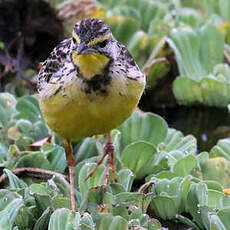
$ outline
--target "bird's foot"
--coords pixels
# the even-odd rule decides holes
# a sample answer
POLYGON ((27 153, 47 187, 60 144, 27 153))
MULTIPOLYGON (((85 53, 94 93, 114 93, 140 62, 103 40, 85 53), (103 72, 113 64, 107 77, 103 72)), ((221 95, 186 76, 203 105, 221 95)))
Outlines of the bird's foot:
POLYGON ((111 141, 108 141, 104 148, 104 153, 101 158, 97 164, 90 172, 86 178, 85 181, 90 178, 94 174, 96 170, 102 163, 105 157, 108 155, 108 158, 106 164, 106 168, 104 184, 105 188, 109 183, 109 172, 110 166, 112 169, 113 179, 111 183, 116 183, 117 181, 117 175, 115 166, 114 161, 114 147, 111 141))

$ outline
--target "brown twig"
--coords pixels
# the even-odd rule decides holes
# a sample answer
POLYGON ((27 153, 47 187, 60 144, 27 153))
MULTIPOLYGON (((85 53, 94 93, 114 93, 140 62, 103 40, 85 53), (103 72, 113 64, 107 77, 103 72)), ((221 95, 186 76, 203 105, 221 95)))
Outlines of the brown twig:
MULTIPOLYGON (((28 176, 37 177, 35 178, 49 179, 53 176, 65 177, 63 178, 68 179, 68 177, 62 174, 49 170, 42 169, 38 168, 27 167, 23 167, 23 168, 10 169, 12 170, 9 170, 15 174, 23 174, 23 176, 27 175, 28 176)), ((7 175, 3 174, 0 177, 0 183, 1 183, 5 180, 6 176, 7 175)))
POLYGON ((139 190, 140 193, 147 193, 147 189, 152 185, 156 183, 156 181, 150 181, 146 183, 141 186, 139 190))
POLYGON ((146 74, 148 74, 149 68, 158 63, 162 62, 166 64, 169 64, 169 61, 164 57, 160 57, 162 58, 157 58, 152 60, 143 70, 145 73, 146 74))
MULTIPOLYGON (((5 48, 4 52, 5 56, 5 63, 3 63, 6 67, 4 71, 6 73, 10 72, 15 73, 21 78, 24 80, 27 86, 30 90, 35 90, 37 85, 36 81, 35 81, 24 75, 22 71, 21 64, 23 56, 23 51, 24 47, 23 42, 23 38, 19 37, 17 37, 11 41, 9 45, 5 48), (16 58, 12 58, 10 54, 9 55, 9 51, 11 47, 18 39, 19 41, 19 49, 18 49, 16 58)), ((2 58, 1 59, 2 61, 2 58)))

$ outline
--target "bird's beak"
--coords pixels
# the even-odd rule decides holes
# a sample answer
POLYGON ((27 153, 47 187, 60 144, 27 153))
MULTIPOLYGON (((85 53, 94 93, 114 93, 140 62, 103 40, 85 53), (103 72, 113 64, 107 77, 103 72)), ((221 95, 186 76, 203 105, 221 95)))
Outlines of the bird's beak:
POLYGON ((85 42, 82 42, 79 46, 77 51, 77 55, 80 55, 84 50, 88 48, 88 47, 85 42))

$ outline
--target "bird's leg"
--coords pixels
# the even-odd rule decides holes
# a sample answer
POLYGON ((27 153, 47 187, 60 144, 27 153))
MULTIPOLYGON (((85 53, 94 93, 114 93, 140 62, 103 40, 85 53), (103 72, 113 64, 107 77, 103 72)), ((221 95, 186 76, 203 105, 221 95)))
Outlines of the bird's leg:
POLYGON ((86 178, 85 181, 93 175, 96 170, 102 163, 107 154, 105 151, 103 155, 97 164, 90 172, 86 178))
POLYGON ((71 201, 72 211, 75 212, 75 206, 74 189, 74 166, 75 162, 73 152, 72 144, 69 140, 65 140, 65 150, 67 163, 69 170, 70 187, 70 193, 71 201))
MULTIPOLYGON (((108 169, 111 165, 112 170, 113 178, 112 184, 113 183, 117 182, 117 175, 114 162, 114 147, 112 142, 111 131, 109 131, 108 136, 108 141, 105 147, 105 151, 108 155, 107 164, 108 169)), ((108 181, 106 181, 106 184, 108 184, 108 181)))
POLYGON ((114 147, 112 141, 111 132, 109 132, 108 135, 108 140, 104 148, 104 153, 100 160, 95 167, 91 170, 86 179, 86 180, 93 175, 96 170, 103 161, 108 154, 107 165, 105 176, 105 184, 108 184, 109 180, 109 169, 110 165, 112 168, 113 178, 113 183, 116 182, 117 182, 117 176, 114 161, 114 147))

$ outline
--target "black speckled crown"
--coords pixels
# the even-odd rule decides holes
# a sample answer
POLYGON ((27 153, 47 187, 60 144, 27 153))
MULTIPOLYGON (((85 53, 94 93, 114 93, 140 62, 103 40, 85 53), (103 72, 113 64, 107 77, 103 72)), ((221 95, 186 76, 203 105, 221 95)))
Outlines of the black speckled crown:
POLYGON ((87 43, 95 39, 95 38, 102 37, 111 32, 109 28, 105 22, 98 19, 94 19, 90 18, 88 19, 84 19, 76 24, 74 28, 74 32, 79 36, 80 40, 85 42, 86 43, 87 43))

